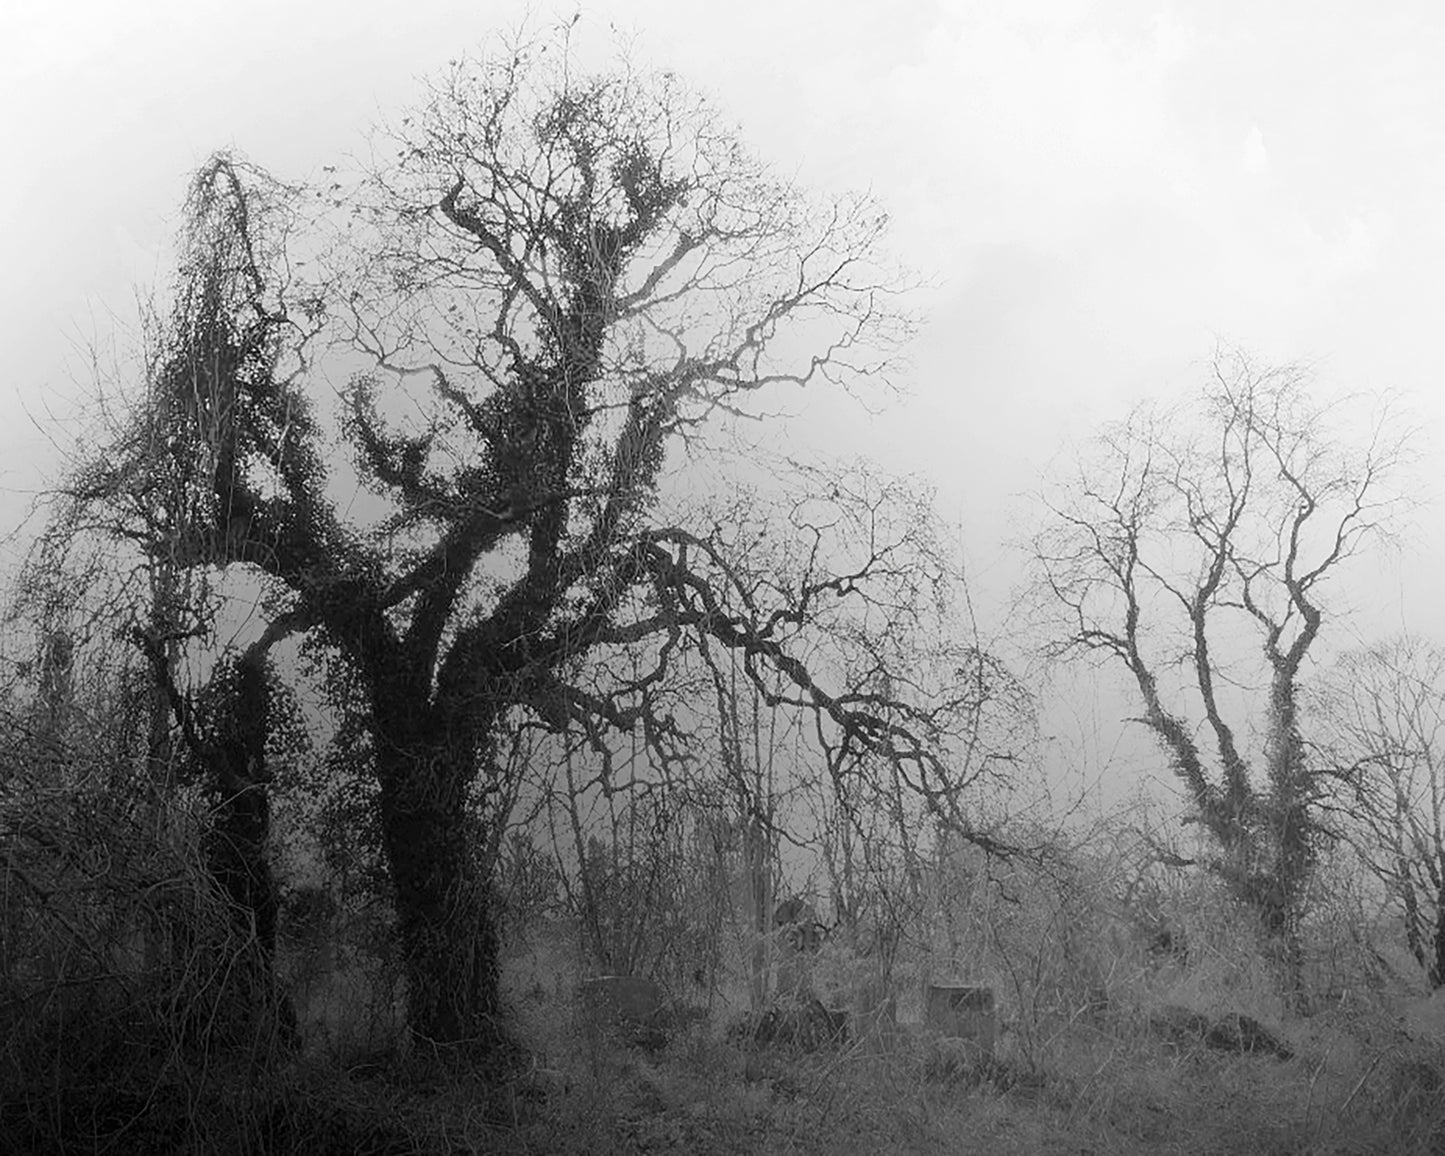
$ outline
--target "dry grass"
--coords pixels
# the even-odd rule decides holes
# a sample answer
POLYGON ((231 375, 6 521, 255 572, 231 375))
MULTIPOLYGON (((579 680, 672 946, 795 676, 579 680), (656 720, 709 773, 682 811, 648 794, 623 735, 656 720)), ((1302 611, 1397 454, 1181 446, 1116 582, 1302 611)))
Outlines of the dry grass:
MULTIPOLYGON (((507 994, 516 1026, 529 1047, 530 1067, 507 1081, 488 1081, 399 1052, 394 1022, 372 1016, 386 986, 360 962, 316 978, 302 1017, 311 1045, 292 1054, 232 1048, 200 1053, 173 1042, 150 1053, 114 1051, 136 1027, 116 1017, 124 1000, 97 987, 67 1011, 76 1033, 59 1041, 105 1065, 105 1080, 30 1037, 31 1055, 71 1081, 66 1099, 31 1096, 25 1119, 6 1113, 5 1151, 204 1153, 684 1153, 1111 1153, 1428 1153, 1445 1143, 1445 1114, 1440 1105, 1445 1058, 1437 1047, 1405 1033, 1385 1010, 1344 1008, 1281 1024, 1295 1058, 1222 1054, 1197 1041, 1163 1038, 1144 1011, 1116 1004, 1103 1013, 1045 1024, 1025 1050, 1016 1023, 1003 1033, 994 1064, 956 1060, 908 1024, 885 1040, 864 1040, 812 1053, 733 1042, 725 1030, 737 1009, 718 992, 706 1018, 681 1017, 666 1046, 648 1052, 586 1021, 576 996, 576 967, 562 935, 512 958, 507 994), (202 1079, 192 1065, 199 1057, 209 1065, 202 1079)), ((1170 987, 1174 996, 1202 996, 1210 984, 1197 976, 1170 987)))
MULTIPOLYGON (((397 979, 384 953, 360 949, 386 937, 334 924, 307 942, 292 937, 280 962, 295 996, 303 1046, 287 1050, 268 1019, 245 1005, 237 969, 246 949, 212 898, 188 838, 157 841, 123 813, 77 813, 72 790, 65 798, 34 794, 24 810, 7 814, 0 1060, 0 1152, 196 1154, 685 1153, 934 1153, 1063 1154, 1430 1153, 1445 1150, 1445 1014, 1434 1003, 1403 1003, 1401 991, 1361 995, 1368 984, 1345 984, 1327 1007, 1306 1018, 1286 1016, 1272 971, 1248 936, 1222 915, 1193 907, 1189 962, 1151 960, 1084 904, 1016 911, 975 940, 971 958, 903 957, 886 994, 902 1022, 817 1051, 741 1042, 727 1031, 746 1007, 742 986, 672 992, 666 1043, 648 1051, 589 1019, 576 995, 582 970, 568 926, 539 927, 507 960, 506 1000, 529 1061, 508 1079, 488 1079, 403 1048, 397 979), (919 987, 931 975, 964 970, 999 993, 1000 1035, 993 1062, 933 1040, 922 1028, 919 987), (1184 1010, 1173 1022, 1240 1012, 1276 1029, 1294 1057, 1220 1053, 1200 1039, 1160 1030, 1168 1008, 1184 1010)), ((850 985, 878 982, 871 965, 835 945, 819 956, 810 982, 841 1007, 850 985)))
MULTIPOLYGON (((1162 1037, 1143 1009, 1117 1008, 1091 1019, 1060 1022, 1038 1035, 1026 1060, 1016 1029, 1005 1033, 994 1065, 940 1064, 924 1032, 903 1030, 886 1051, 862 1041, 833 1051, 806 1054, 730 1043, 721 1029, 732 1010, 720 1001, 713 1019, 682 1034, 656 1055, 626 1049, 580 1030, 575 1003, 558 977, 567 965, 535 950, 513 970, 519 1021, 535 1049, 549 1093, 546 1115, 523 1121, 508 1136, 518 1151, 828 1152, 1201 1153, 1432 1152, 1445 1137, 1445 1109, 1438 1102, 1445 1056, 1397 1032, 1386 1012, 1357 1010, 1285 1022, 1282 1030, 1295 1058, 1220 1053, 1204 1044, 1162 1037)), ((1168 988, 1175 997, 1207 995, 1211 979, 1177 976, 1168 988)))

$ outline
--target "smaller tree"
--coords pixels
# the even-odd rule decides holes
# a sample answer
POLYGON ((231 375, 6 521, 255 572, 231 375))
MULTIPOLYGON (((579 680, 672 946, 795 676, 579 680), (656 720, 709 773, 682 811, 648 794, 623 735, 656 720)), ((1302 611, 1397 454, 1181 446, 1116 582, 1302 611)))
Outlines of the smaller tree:
POLYGON ((1194 406, 1165 412, 1148 404, 1100 434, 1074 474, 1047 498, 1048 521, 1031 545, 1043 602, 1063 615, 1051 652, 1116 664, 1131 678, 1143 706, 1141 721, 1164 749, 1200 823, 1220 852, 1207 863, 1235 895, 1259 915, 1268 934, 1286 949, 1292 986, 1298 993, 1301 974, 1299 928, 1320 835, 1321 772, 1308 759, 1299 713, 1302 672, 1326 622, 1324 593, 1330 581, 1380 530, 1401 499, 1388 486, 1402 459, 1405 444, 1378 423, 1361 446, 1340 437, 1298 370, 1256 371, 1242 355, 1215 360, 1213 376, 1194 406), (1240 722, 1253 723, 1256 746, 1241 738, 1240 722))
POLYGON ((1311 705, 1321 727, 1321 762, 1339 773, 1333 800, 1340 814, 1336 829, 1352 846, 1361 862, 1380 884, 1402 921, 1407 948, 1423 970, 1432 989, 1445 987, 1445 649, 1417 637, 1407 636, 1343 655, 1312 696, 1311 705))

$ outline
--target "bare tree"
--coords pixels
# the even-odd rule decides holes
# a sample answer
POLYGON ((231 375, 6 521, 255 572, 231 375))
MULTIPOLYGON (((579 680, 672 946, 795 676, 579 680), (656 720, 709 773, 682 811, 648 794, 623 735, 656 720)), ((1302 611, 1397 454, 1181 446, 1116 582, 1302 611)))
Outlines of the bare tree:
POLYGON ((1063 615, 1052 652, 1116 664, 1131 677, 1143 706, 1142 722, 1163 747, 1202 827, 1220 851, 1209 863, 1235 895, 1259 913, 1268 932, 1287 948, 1293 979, 1298 979, 1299 922, 1316 853, 1322 778, 1307 756, 1299 718, 1301 671, 1326 622, 1324 586, 1378 533, 1400 500, 1390 488, 1404 449, 1381 421, 1357 444, 1338 436, 1299 370, 1257 371, 1241 354, 1215 360, 1212 378, 1192 407, 1166 411, 1143 405, 1124 423, 1107 428, 1046 501, 1046 525, 1032 542, 1039 583, 1046 603, 1063 615), (1239 735, 1246 720, 1256 726, 1257 749, 1239 735))
POLYGON ((1334 826, 1385 890, 1385 894, 1402 919, 1406 945, 1434 988, 1445 986, 1445 650, 1418 637, 1407 636, 1343 655, 1311 695, 1311 715, 1317 720, 1321 763, 1336 770, 1340 780, 1330 801, 1337 808, 1334 826))
MULTIPOLYGON (((126 531, 151 551, 164 522, 156 461, 187 459, 186 518, 178 554, 191 568, 244 568, 270 584, 268 642, 303 631, 332 644, 362 686, 383 846, 396 900, 413 1030, 440 1043, 497 1038, 497 926, 470 818, 478 797, 509 798, 505 777, 526 770, 498 749, 519 724, 584 735, 604 765, 617 736, 640 734, 658 766, 686 765, 689 718, 668 705, 672 675, 705 645, 734 653, 764 699, 810 715, 834 776, 885 763, 968 832, 946 737, 969 693, 917 694, 890 652, 854 630, 817 662, 803 630, 837 604, 869 605, 875 624, 890 612, 892 592, 920 588, 937 558, 917 553, 916 524, 891 525, 864 501, 862 548, 841 565, 815 548, 786 573, 756 570, 735 527, 690 523, 666 472, 706 449, 705 431, 728 417, 757 417, 780 391, 882 375, 907 323, 893 305, 897 282, 875 257, 885 218, 866 198, 810 199, 754 162, 704 104, 669 75, 576 75, 564 39, 456 66, 385 142, 388 156, 353 190, 314 190, 341 213, 316 280, 298 279, 302 248, 290 242, 303 198, 225 155, 212 159, 195 178, 180 293, 152 395, 174 437, 120 446, 88 480, 88 500, 130 506, 126 531), (360 366, 342 392, 342 431, 376 508, 339 511, 321 420, 327 367, 360 366)), ((835 491, 814 499, 813 511, 857 497, 835 491)), ((792 527, 816 543, 827 521, 792 527)))

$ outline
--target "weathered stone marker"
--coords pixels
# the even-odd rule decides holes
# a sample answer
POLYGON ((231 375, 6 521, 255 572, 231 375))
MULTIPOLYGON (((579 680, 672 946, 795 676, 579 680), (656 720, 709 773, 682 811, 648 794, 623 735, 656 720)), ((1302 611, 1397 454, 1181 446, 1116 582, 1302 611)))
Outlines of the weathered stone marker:
POLYGON ((661 1009, 662 991, 655 981, 643 977, 610 975, 583 980, 580 990, 581 999, 591 1021, 597 1024, 637 1026, 648 1026, 654 1023, 661 1009))
POLYGON ((966 1040, 979 1054, 980 1058, 993 1058, 996 1035, 996 1019, 993 988, 976 986, 930 984, 925 1009, 925 1024, 938 1036, 966 1040))

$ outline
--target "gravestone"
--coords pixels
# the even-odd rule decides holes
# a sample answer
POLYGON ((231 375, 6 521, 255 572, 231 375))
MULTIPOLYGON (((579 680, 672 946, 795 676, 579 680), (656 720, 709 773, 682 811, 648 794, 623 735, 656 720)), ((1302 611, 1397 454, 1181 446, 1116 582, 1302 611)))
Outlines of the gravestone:
POLYGON ((625 1042, 651 1045, 661 1033, 662 990, 652 979, 633 976, 609 975, 584 980, 580 987, 580 1000, 589 1029, 602 1028, 618 1032, 625 1042))
POLYGON ((993 1059, 997 1029, 993 988, 978 986, 931 984, 928 990, 925 1011, 925 1024, 938 1036, 966 1041, 982 1058, 993 1059))

